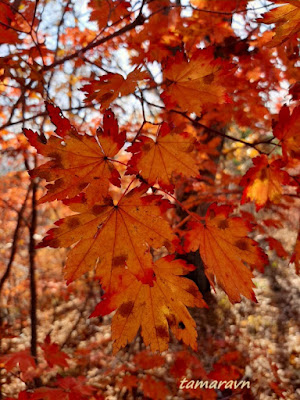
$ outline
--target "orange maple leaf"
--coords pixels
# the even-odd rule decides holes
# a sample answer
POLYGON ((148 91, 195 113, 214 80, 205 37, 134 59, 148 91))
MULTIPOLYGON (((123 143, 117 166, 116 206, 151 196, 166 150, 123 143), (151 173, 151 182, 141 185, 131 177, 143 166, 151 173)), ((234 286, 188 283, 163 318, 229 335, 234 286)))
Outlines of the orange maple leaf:
POLYGON ((195 251, 199 249, 201 256, 205 266, 205 273, 213 286, 214 276, 219 284, 226 293, 232 303, 241 302, 241 295, 256 301, 253 289, 254 285, 252 281, 253 275, 251 271, 243 264, 246 263, 250 266, 261 270, 267 262, 267 258, 256 242, 247 236, 251 230, 249 224, 241 218, 237 217, 229 218, 229 214, 234 210, 231 206, 218 206, 214 203, 208 208, 205 219, 205 224, 194 222, 189 223, 190 230, 185 236, 185 251, 195 251))
POLYGON ((93 136, 79 134, 66 118, 61 117, 61 111, 56 107, 49 105, 48 109, 51 118, 58 127, 56 133, 61 136, 52 135, 48 141, 43 135, 39 136, 37 133, 27 129, 23 130, 31 145, 35 147, 39 153, 46 157, 52 158, 52 160, 30 171, 31 178, 39 177, 49 182, 56 181, 46 186, 49 191, 38 201, 41 203, 48 201, 58 200, 75 197, 85 189, 88 202, 93 203, 106 196, 109 188, 109 182, 116 186, 120 186, 120 177, 119 173, 115 167, 113 158, 123 146, 126 136, 125 132, 119 133, 117 121, 111 111, 106 111, 103 120, 103 130, 99 128, 97 131, 97 138, 93 136))
POLYGON ((50 337, 51 336, 47 335, 43 344, 40 345, 44 353, 44 356, 48 364, 51 368, 55 365, 59 366, 63 368, 69 366, 67 360, 69 357, 65 352, 61 351, 59 345, 55 343, 51 343, 50 337))
POLYGON ((122 197, 116 205, 111 198, 107 198, 104 203, 99 203, 89 206, 83 196, 76 198, 65 203, 74 211, 80 214, 70 216, 55 223, 58 227, 50 230, 39 247, 47 246, 54 247, 68 247, 74 243, 78 242, 68 255, 65 271, 65 278, 70 282, 94 268, 97 263, 96 273, 105 289, 111 289, 111 285, 118 283, 112 281, 111 273, 115 267, 126 267, 141 280, 152 282, 152 258, 149 252, 150 246, 154 248, 165 246, 169 249, 173 248, 172 241, 176 238, 168 223, 161 216, 163 207, 167 207, 171 204, 157 195, 145 195, 149 186, 143 185, 134 189, 122 197))
POLYGON ((145 71, 141 71, 140 68, 137 68, 129 74, 125 80, 122 75, 118 74, 110 73, 102 76, 97 80, 92 80, 88 85, 83 86, 82 90, 88 94, 85 101, 90 101, 95 100, 101 104, 101 110, 107 109, 112 102, 117 98, 122 96, 126 96, 133 93, 135 91, 138 81, 149 79, 149 74, 145 71))
POLYGON ((257 211, 264 207, 268 200, 274 203, 278 203, 281 197, 283 190, 282 185, 288 184, 289 180, 289 175, 281 169, 285 164, 281 158, 271 162, 270 163, 267 156, 263 154, 263 155, 256 157, 252 160, 254 165, 253 167, 249 169, 240 182, 240 186, 245 186, 241 203, 242 205, 248 201, 255 201, 257 211))
POLYGON ((109 300, 113 306, 109 307, 107 303, 101 308, 101 301, 91 316, 104 315, 107 310, 111 311, 118 307, 112 321, 112 337, 114 341, 113 348, 115 353, 129 342, 132 341, 140 328, 142 336, 146 346, 150 346, 151 351, 163 351, 168 348, 169 336, 169 328, 178 339, 191 346, 194 350, 197 348, 195 322, 190 315, 186 307, 206 307, 201 294, 194 282, 182 276, 192 269, 181 260, 174 260, 172 256, 167 256, 158 260, 153 266, 155 277, 152 287, 136 279, 129 271, 125 270, 123 275, 124 283, 121 292, 113 293, 109 300))
POLYGON ((125 17, 128 13, 128 9, 130 6, 130 2, 123 0, 90 0, 88 5, 92 10, 90 20, 97 21, 98 25, 100 29, 107 26, 110 21, 113 23, 125 17))
POLYGON ((264 18, 258 19, 258 21, 266 24, 275 24, 275 33, 272 39, 268 44, 268 47, 272 47, 277 46, 285 42, 292 36, 296 34, 300 31, 300 0, 278 0, 275 2, 283 5, 270 11, 264 14, 264 18))
POLYGON ((182 111, 193 112, 199 115, 204 105, 208 103, 217 104, 225 103, 227 97, 225 92, 224 79, 225 75, 229 72, 230 68, 229 64, 218 59, 214 59, 212 47, 207 49, 200 50, 194 54, 190 61, 184 58, 183 54, 179 52, 176 53, 175 59, 169 59, 166 67, 163 72, 164 84, 163 86, 165 91, 162 95, 164 101, 168 108, 172 108, 178 105, 182 111))
POLYGON ((300 106, 296 107, 291 115, 288 106, 283 106, 280 111, 278 121, 273 128, 273 132, 275 137, 281 141, 283 155, 286 159, 288 157, 300 159, 300 106))
POLYGON ((139 173, 151 186, 157 182, 160 186, 171 191, 174 189, 172 174, 179 173, 188 176, 196 176, 200 174, 196 164, 194 149, 194 140, 186 133, 179 133, 171 130, 167 123, 163 123, 157 132, 155 142, 151 137, 140 136, 138 141, 131 146, 126 150, 134 154, 128 164, 127 173, 139 173))

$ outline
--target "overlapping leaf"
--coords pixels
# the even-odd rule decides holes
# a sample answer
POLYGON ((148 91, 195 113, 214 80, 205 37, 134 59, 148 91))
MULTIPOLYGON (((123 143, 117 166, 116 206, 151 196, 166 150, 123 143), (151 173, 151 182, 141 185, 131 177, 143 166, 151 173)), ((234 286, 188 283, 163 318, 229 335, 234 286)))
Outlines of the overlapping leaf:
POLYGON ((173 260, 173 256, 167 256, 157 261, 153 267, 155 278, 152 287, 136 279, 129 271, 125 271, 122 290, 113 294, 103 306, 100 302, 91 316, 104 315, 118 307, 117 311, 113 318, 112 325, 112 337, 114 341, 114 352, 118 350, 134 339, 140 327, 142 336, 146 345, 150 345, 151 351, 163 351, 167 349, 169 340, 169 328, 178 339, 196 349, 196 336, 195 323, 185 307, 205 307, 205 303, 195 283, 188 279, 181 276, 187 273, 191 269, 181 260, 173 260))
POLYGON ((14 367, 19 367, 21 372, 26 373, 31 367, 33 370, 36 366, 34 358, 31 356, 30 351, 29 349, 25 349, 20 351, 8 354, 5 355, 0 357, 0 363, 8 372, 12 371, 14 367))
POLYGON ((300 106, 296 107, 291 114, 289 109, 287 106, 283 106, 280 111, 278 121, 273 130, 274 136, 279 139, 281 144, 284 157, 287 158, 287 157, 296 158, 300 159, 300 106))
POLYGON ((124 17, 129 13, 128 9, 130 6, 130 2, 123 0, 90 0, 88 5, 92 10, 90 19, 93 21, 97 21, 98 25, 100 29, 106 26, 110 21, 115 22, 124 17))
POLYGON ((270 47, 277 46, 281 44, 300 31, 300 4, 299 0, 277 0, 276 3, 280 4, 280 6, 266 13, 263 18, 258 21, 268 24, 275 24, 275 34, 271 41, 268 45, 270 47))
POLYGON ((250 200, 255 202, 257 211, 266 205, 268 200, 274 203, 278 203, 279 202, 283 192, 283 185, 288 184, 289 180, 289 177, 287 173, 281 169, 285 164, 282 159, 278 159, 269 163, 268 157, 264 154, 253 159, 254 166, 248 170, 240 182, 240 186, 245 186, 242 199, 242 204, 250 200))
POLYGON ((185 251, 195 251, 199 249, 201 256, 205 266, 205 273, 213 285, 214 275, 218 283, 227 294, 232 303, 241 301, 241 295, 253 300, 255 300, 255 296, 253 290, 254 285, 252 281, 253 275, 251 271, 243 264, 246 263, 253 268, 262 269, 267 262, 267 258, 256 242, 248 237, 251 230, 247 222, 242 219, 237 217, 229 218, 229 214, 233 211, 231 206, 219 206, 212 204, 207 211, 204 225, 199 222, 190 222, 189 227, 191 230, 185 235, 185 251))
POLYGON ((194 149, 194 141, 185 133, 180 134, 171 130, 167 123, 163 123, 157 132, 155 140, 149 137, 144 136, 140 136, 138 141, 126 150, 133 153, 133 155, 129 162, 128 173, 139 173, 151 186, 157 182, 160 186, 168 190, 172 190, 174 186, 172 176, 174 172, 182 174, 186 176, 197 176, 199 173, 196 163, 194 149))
POLYGON ((17 28, 15 25, 16 19, 15 14, 13 11, 13 5, 11 4, 5 4, 5 2, 0 2, 0 44, 5 43, 10 44, 14 44, 19 42, 18 34, 17 30, 11 29, 10 28, 10 27, 15 28, 13 27, 17 28))
POLYGON ((69 366, 67 361, 69 357, 65 352, 61 351, 59 345, 55 343, 51 343, 50 337, 48 334, 43 344, 41 345, 40 345, 44 353, 44 356, 49 366, 52 367, 55 365, 59 366, 63 368, 69 366))
POLYGON ((183 53, 177 53, 175 58, 169 59, 166 67, 163 72, 164 84, 164 92, 162 96, 166 104, 169 108, 178 105, 182 111, 193 112, 199 115, 204 105, 209 104, 220 104, 226 102, 226 93, 224 76, 228 73, 230 66, 219 59, 214 59, 212 48, 211 49, 200 50, 194 54, 190 61, 184 58, 183 53))
POLYGON ((50 230, 40 246, 67 247, 77 242, 76 246, 69 253, 65 270, 65 278, 70 282, 94 268, 97 264, 96 273, 105 289, 112 290, 112 285, 118 283, 111 280, 112 272, 114 268, 127 266, 130 272, 143 281, 151 283, 153 278, 152 267, 152 258, 149 252, 150 246, 154 248, 165 246, 169 249, 173 248, 172 242, 175 237, 169 225, 161 216, 161 209, 168 206, 169 202, 156 195, 145 195, 147 187, 143 185, 134 189, 120 199, 118 203, 114 204, 112 198, 107 198, 104 203, 97 203, 91 206, 87 204, 83 196, 67 202, 71 209, 80 214, 70 216, 57 222, 58 227, 50 230))
POLYGON ((110 73, 100 77, 98 80, 94 80, 89 84, 86 85, 81 89, 88 94, 86 100, 89 101, 95 100, 101 104, 101 110, 107 109, 112 102, 117 98, 121 96, 126 96, 134 92, 137 86, 137 82, 142 80, 149 79, 149 74, 145 71, 141 71, 140 68, 137 68, 129 74, 125 80, 122 75, 110 73))
POLYGON ((106 111, 103 120, 103 129, 97 129, 97 137, 79 134, 66 118, 62 117, 59 109, 51 105, 48 105, 48 111, 53 122, 57 126, 56 135, 51 136, 49 140, 28 129, 24 129, 24 132, 32 146, 36 148, 39 154, 53 159, 29 172, 32 178, 38 177, 54 183, 47 185, 48 192, 38 201, 43 202, 75 197, 85 189, 87 197, 89 203, 94 203, 107 195, 109 182, 117 186, 120 186, 120 176, 113 162, 113 158, 123 146, 126 137, 125 132, 119 133, 117 121, 111 111, 106 111))

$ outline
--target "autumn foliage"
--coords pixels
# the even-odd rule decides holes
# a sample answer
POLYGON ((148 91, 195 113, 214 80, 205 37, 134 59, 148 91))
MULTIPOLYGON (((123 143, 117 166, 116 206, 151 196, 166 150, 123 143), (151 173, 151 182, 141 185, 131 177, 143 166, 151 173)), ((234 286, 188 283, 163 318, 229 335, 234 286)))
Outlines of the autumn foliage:
MULTIPOLYGON (((89 318, 103 317, 114 312, 110 326, 114 354, 132 342, 139 333, 151 351, 166 352, 172 336, 197 351, 197 324, 191 315, 191 308, 208 308, 206 296, 199 289, 201 282, 190 279, 192 273, 201 267, 188 261, 190 253, 198 254, 213 293, 221 287, 232 304, 248 299, 256 303, 254 278, 256 269, 262 273, 268 263, 267 246, 299 273, 299 235, 292 252, 287 252, 273 234, 273 229, 287 222, 298 228, 300 165, 300 122, 298 52, 300 24, 300 0, 277 0, 257 8, 257 3, 245 0, 195 0, 187 1, 157 0, 91 0, 80 5, 70 1, 0 1, 0 95, 1 147, 4 167, 8 159, 17 175, 3 180, 3 205, 15 203, 19 218, 15 231, 16 239, 25 214, 30 218, 28 246, 32 299, 36 297, 34 276, 38 254, 67 254, 63 274, 67 286, 83 279, 99 287, 100 297, 89 318), (60 18, 55 22, 50 7, 58 7, 60 18), (288 212, 292 211, 296 217, 291 221, 288 212), (31 211, 26 210, 30 199, 31 211)), ((1 367, 10 373, 15 368, 35 385, 33 390, 20 392, 19 399, 102 399, 102 394, 83 377, 59 376, 45 387, 38 380, 43 372, 37 366, 36 309, 31 308, 31 347, 0 356, 1 367)), ((137 381, 138 368, 146 370, 164 365, 164 356, 135 355, 134 365, 123 370, 125 375, 120 382, 133 396, 140 391, 148 398, 164 400, 171 390, 151 376, 137 381)), ((73 362, 48 333, 38 351, 43 351, 44 369, 68 369, 73 362)), ((198 365, 203 377, 220 380, 223 374, 241 378, 243 374, 239 353, 233 353, 232 359, 223 358, 214 364, 215 375, 198 365)), ((0 291, 10 274, 17 249, 12 245, 12 252, 3 254, 10 261, 4 265, 0 291)), ((173 372, 176 377, 176 359, 181 357, 187 368, 199 362, 187 352, 175 354, 173 372)), ((216 399, 216 392, 198 392, 199 398, 216 399)))

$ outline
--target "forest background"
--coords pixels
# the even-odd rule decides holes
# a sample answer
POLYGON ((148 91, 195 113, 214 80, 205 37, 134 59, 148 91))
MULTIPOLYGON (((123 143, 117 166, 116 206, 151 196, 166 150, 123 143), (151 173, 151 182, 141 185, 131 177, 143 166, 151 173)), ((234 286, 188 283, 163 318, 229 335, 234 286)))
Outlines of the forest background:
POLYGON ((299 253, 300 112, 299 53, 300 0, 228 0, 94 0, 86 1, 58 0, 0 0, 0 148, 1 152, 0 337, 0 398, 25 400, 138 399, 296 399, 299 394, 299 253), (183 376, 190 380, 219 381, 251 381, 249 388, 179 388, 183 376))

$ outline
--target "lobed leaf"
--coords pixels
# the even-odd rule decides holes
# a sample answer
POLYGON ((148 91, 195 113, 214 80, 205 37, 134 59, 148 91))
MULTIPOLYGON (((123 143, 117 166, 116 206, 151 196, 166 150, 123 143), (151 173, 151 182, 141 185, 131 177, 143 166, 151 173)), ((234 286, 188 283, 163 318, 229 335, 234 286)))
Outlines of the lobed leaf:
POLYGON ((229 214, 233 211, 231 206, 219 206, 214 203, 208 208, 205 219, 205 224, 203 225, 199 222, 189 222, 190 231, 185 236, 185 244, 184 246, 186 251, 195 251, 199 249, 201 257, 205 266, 205 273, 213 286, 214 275, 218 283, 226 293, 232 303, 241 302, 241 294, 249 299, 256 301, 255 295, 253 291, 254 285, 252 281, 253 275, 251 271, 243 264, 246 263, 253 268, 262 269, 267 262, 267 257, 258 246, 256 242, 247 236, 251 231, 249 224, 241 218, 229 218, 229 214))

